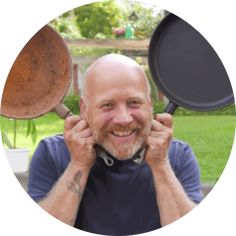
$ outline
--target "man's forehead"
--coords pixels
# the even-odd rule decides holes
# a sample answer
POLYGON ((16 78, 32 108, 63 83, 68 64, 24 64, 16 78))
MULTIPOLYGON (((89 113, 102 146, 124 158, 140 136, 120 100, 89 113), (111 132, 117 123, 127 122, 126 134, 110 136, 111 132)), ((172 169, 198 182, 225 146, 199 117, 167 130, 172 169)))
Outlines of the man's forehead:
POLYGON ((91 80, 96 83, 96 77, 99 77, 100 81, 104 77, 114 74, 118 74, 122 77, 122 72, 126 73, 133 70, 141 71, 141 67, 133 60, 125 56, 117 54, 111 54, 101 57, 92 63, 90 67, 87 69, 86 74, 86 80, 91 80))
POLYGON ((109 54, 104 56, 103 56, 99 58, 95 61, 92 63, 91 68, 96 67, 110 65, 120 65, 133 67, 134 66, 138 67, 139 66, 137 62, 130 58, 126 56, 118 54, 109 54))
POLYGON ((146 79, 143 71, 141 67, 136 62, 129 58, 125 56, 114 54, 109 54, 98 59, 91 65, 87 71, 84 86, 84 90, 87 95, 96 94, 100 92, 105 92, 114 87, 123 89, 126 87, 124 86, 131 87, 135 88, 134 84, 139 86, 143 92, 146 88, 146 79))
POLYGON ((102 89, 111 88, 114 86, 118 87, 131 86, 131 87, 135 84, 140 84, 140 86, 144 86, 146 84, 145 79, 143 75, 140 70, 134 67, 130 68, 124 67, 117 67, 114 65, 109 65, 109 66, 92 71, 90 75, 87 78, 87 89, 100 86, 99 87, 102 89))

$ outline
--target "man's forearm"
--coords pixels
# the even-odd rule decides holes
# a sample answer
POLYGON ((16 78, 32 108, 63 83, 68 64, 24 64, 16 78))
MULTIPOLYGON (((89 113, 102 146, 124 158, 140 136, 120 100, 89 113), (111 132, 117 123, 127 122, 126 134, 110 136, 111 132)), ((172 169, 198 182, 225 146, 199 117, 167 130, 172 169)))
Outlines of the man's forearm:
POLYGON ((90 170, 85 169, 69 164, 69 165, 63 174, 46 197, 39 202, 39 205, 45 210, 53 216, 65 223, 73 226, 75 222, 78 210, 82 197, 87 181, 88 176, 90 170))
POLYGON ((169 163, 165 163, 151 168, 154 180, 154 184, 155 186, 157 203, 159 208, 161 222, 162 226, 164 226, 173 222, 181 217, 187 213, 195 207, 195 203, 192 202, 188 197, 183 188, 176 177, 169 163))

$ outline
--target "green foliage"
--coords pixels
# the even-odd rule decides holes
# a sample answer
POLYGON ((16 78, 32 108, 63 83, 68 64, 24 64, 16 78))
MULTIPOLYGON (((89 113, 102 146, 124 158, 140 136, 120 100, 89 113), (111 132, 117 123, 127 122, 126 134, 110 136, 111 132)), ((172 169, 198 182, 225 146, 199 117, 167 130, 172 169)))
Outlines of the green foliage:
POLYGON ((1 136, 2 134, 2 138, 3 144, 5 144, 8 148, 13 149, 13 145, 5 131, 2 131, 1 136))
POLYGON ((80 33, 80 32, 77 27, 75 22, 75 18, 68 13, 66 13, 61 16, 57 17, 57 18, 50 22, 50 24, 54 29, 60 33, 62 37, 70 39, 79 39, 83 38, 80 33))
POLYGON ((22 120, 10 119, 1 117, 1 132, 3 143, 4 144, 9 148, 13 149, 17 148, 18 138, 18 133, 23 127, 25 134, 26 137, 30 136, 32 143, 35 143, 37 139, 37 130, 35 121, 33 119, 29 120, 22 120), (11 135, 11 136, 9 135, 10 133, 11 135))
MULTIPOLYGON (((157 100, 157 89, 151 76, 150 71, 148 67, 149 66, 144 66, 144 71, 149 81, 149 82, 151 89, 151 98, 154 105, 155 106, 157 106, 158 101, 157 100)), ((155 107, 154 110, 155 112, 155 107)))
POLYGON ((165 104, 164 102, 159 102, 155 101, 157 102, 153 102, 153 114, 156 114, 163 113, 166 105, 165 104))
POLYGON ((139 39, 152 37, 151 36, 153 32, 153 31, 159 23, 163 17, 162 13, 156 11, 156 9, 154 6, 151 8, 147 8, 143 7, 140 3, 132 3, 132 7, 130 10, 130 14, 132 10, 133 11, 136 11, 135 12, 138 17, 136 21, 134 22, 135 32, 135 37, 139 39))
POLYGON ((77 27, 78 27, 82 36, 86 38, 99 38, 112 37, 112 31, 113 27, 115 27, 119 26, 120 22, 120 18, 122 18, 122 16, 119 7, 118 7, 116 2, 112 0, 108 0, 106 1, 98 2, 82 6, 74 10, 76 18, 77 27))
POLYGON ((131 24, 135 30, 135 38, 141 39, 145 38, 149 38, 152 34, 153 31, 156 27, 163 17, 163 12, 158 9, 155 5, 151 6, 150 5, 146 6, 144 2, 140 3, 133 1, 124 0, 120 0, 120 9, 122 13, 123 17, 122 25, 124 28, 127 24, 131 24), (128 18, 134 13, 137 17, 138 18, 136 20, 132 20, 128 18))
POLYGON ((78 96, 73 95, 69 95, 65 97, 64 100, 64 105, 74 114, 79 114, 80 112, 79 101, 80 97, 78 96))
POLYGON ((117 37, 112 33, 115 28, 124 28, 130 23, 135 30, 135 37, 139 39, 144 38, 150 37, 153 31, 163 17, 163 13, 157 10, 156 6, 150 7, 144 7, 143 4, 132 2, 125 0, 120 0, 118 5, 117 1, 113 0, 107 0, 98 2, 81 6, 71 11, 67 12, 50 22, 50 25, 59 32, 63 37, 72 39, 91 38, 113 38, 117 37), (129 16, 134 12, 138 17, 136 21, 129 20, 129 16))
POLYGON ((33 143, 35 143, 37 138, 37 130, 35 121, 32 119, 30 120, 25 121, 27 122, 27 126, 26 137, 30 136, 33 143))
POLYGON ((206 112, 200 111, 195 111, 188 109, 186 109, 182 107, 178 107, 175 113, 176 116, 180 115, 183 116, 207 116, 224 115, 229 115, 234 116, 236 115, 235 110, 235 105, 233 104, 230 105, 223 108, 211 111, 206 112))
POLYGON ((102 48, 85 48, 71 47, 70 50, 73 56, 99 56, 99 57, 107 54, 114 53, 118 53, 119 55, 120 51, 121 50, 116 49, 102 48))

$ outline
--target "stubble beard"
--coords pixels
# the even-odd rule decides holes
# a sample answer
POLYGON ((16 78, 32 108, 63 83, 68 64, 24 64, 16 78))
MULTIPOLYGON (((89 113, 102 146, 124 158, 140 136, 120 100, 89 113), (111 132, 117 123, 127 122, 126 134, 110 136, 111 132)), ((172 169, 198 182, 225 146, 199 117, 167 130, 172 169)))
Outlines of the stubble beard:
POLYGON ((131 159, 138 150, 145 145, 146 141, 146 136, 140 136, 136 135, 135 139, 133 142, 129 142, 121 144, 116 144, 109 140, 110 139, 105 140, 105 139, 101 142, 98 141, 99 144, 109 153, 114 157, 119 160, 126 160, 131 159))
POLYGON ((120 126, 112 127, 108 129, 106 129, 98 130, 95 125, 90 125, 93 135, 95 142, 101 146, 109 153, 115 158, 119 160, 127 160, 132 158, 137 151, 141 148, 145 146, 151 127, 151 116, 150 119, 146 123, 142 125, 132 124, 129 126, 124 127, 120 126), (108 136, 111 131, 114 130, 132 130, 135 129, 135 135, 132 141, 120 144, 115 143, 110 140, 108 136))

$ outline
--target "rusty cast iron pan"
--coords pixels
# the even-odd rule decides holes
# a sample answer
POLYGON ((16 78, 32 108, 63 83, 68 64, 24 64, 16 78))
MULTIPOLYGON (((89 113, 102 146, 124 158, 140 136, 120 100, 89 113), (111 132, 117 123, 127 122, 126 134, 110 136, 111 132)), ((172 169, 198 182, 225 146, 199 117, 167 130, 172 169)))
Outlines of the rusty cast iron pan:
POLYGON ((34 35, 22 50, 16 59, 9 73, 4 89, 1 104, 1 115, 12 118, 19 119, 27 119, 41 116, 50 111, 56 111, 60 117, 64 118, 71 112, 61 103, 69 87, 71 79, 71 59, 69 51, 63 39, 54 29, 47 25, 46 25, 34 35))

